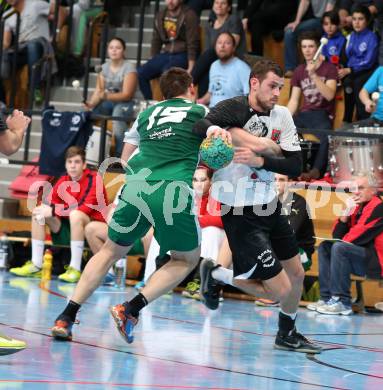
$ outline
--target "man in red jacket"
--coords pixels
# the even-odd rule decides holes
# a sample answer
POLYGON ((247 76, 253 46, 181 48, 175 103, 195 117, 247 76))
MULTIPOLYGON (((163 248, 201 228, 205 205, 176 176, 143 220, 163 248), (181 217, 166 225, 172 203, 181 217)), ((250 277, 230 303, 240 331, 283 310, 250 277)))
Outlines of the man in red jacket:
POLYGON ((85 152, 81 147, 73 146, 66 151, 65 160, 67 175, 61 177, 52 189, 48 203, 36 207, 32 212, 32 259, 20 267, 10 269, 11 273, 19 276, 40 278, 44 251, 45 225, 49 227, 54 242, 67 243, 70 235, 71 258, 69 266, 64 274, 59 275, 60 280, 70 283, 76 283, 80 278, 81 263, 84 245, 84 234, 85 226, 92 220, 105 222, 102 210, 107 204, 106 191, 101 178, 96 172, 86 169, 85 152))
POLYGON ((354 178, 355 189, 352 196, 347 201, 341 217, 336 221, 333 232, 334 240, 324 241, 319 247, 318 253, 319 267, 320 300, 308 306, 308 309, 324 314, 337 314, 348 315, 352 313, 350 288, 351 282, 350 275, 355 274, 359 276, 381 277, 383 262, 383 249, 381 244, 383 236, 383 202, 376 194, 377 183, 373 175, 369 174, 354 178))

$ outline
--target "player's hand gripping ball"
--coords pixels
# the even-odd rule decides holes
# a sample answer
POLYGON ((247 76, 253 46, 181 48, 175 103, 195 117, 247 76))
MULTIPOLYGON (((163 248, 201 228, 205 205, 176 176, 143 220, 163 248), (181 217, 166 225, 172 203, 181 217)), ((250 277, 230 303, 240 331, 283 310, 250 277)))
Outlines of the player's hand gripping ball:
POLYGON ((213 170, 217 170, 222 168, 228 165, 232 161, 234 154, 234 152, 232 144, 227 142, 220 138, 209 137, 209 138, 204 139, 200 146, 200 156, 203 163, 213 170))

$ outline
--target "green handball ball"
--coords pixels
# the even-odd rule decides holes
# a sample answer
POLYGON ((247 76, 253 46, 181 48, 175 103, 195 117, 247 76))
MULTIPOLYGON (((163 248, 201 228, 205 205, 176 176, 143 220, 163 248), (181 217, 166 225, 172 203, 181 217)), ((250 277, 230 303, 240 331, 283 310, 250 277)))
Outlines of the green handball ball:
POLYGON ((215 138, 211 137, 204 139, 200 146, 200 156, 202 161, 210 168, 214 170, 220 169, 226 166, 231 162, 233 158, 234 152, 232 144, 225 141, 221 138, 215 138))

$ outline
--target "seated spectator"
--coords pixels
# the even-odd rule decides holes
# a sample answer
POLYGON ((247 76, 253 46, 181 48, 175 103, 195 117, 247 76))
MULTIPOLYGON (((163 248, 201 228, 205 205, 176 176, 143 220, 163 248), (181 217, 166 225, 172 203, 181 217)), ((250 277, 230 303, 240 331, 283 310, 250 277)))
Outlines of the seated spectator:
POLYGON ((298 0, 250 0, 248 6, 245 11, 242 21, 244 30, 249 30, 251 34, 251 53, 255 55, 262 56, 263 54, 263 38, 272 32, 278 32, 284 28, 295 16, 297 10, 298 0))
MULTIPOLYGON (((195 192, 195 199, 198 212, 198 218, 201 228, 201 258, 210 258, 217 260, 225 235, 220 215, 220 204, 213 200, 210 196, 211 180, 214 172, 203 166, 198 166, 193 176, 193 188, 195 192)), ((156 259, 160 252, 160 247, 154 237, 150 246, 146 263, 146 267, 144 279, 145 284, 156 268, 156 259)), ((199 299, 199 289, 200 283, 199 266, 197 266, 193 274, 191 282, 187 285, 183 295, 192 298, 199 299)), ((139 287, 143 287, 142 283, 139 287)))
POLYGON ((346 48, 347 64, 345 68, 339 69, 338 74, 343 84, 345 95, 345 103, 344 122, 349 123, 353 122, 354 108, 356 105, 356 120, 367 119, 369 115, 366 111, 363 104, 359 98, 359 92, 363 86, 375 69, 377 64, 378 48, 378 37, 367 27, 371 18, 371 14, 367 7, 360 6, 355 8, 352 13, 352 19, 353 31, 350 36, 346 48))
MULTIPOLYGON (((96 17, 103 9, 102 4, 102 0, 74 0, 72 18, 71 49, 74 55, 78 56, 82 56, 86 37, 87 24, 90 18, 96 17)), ((58 24, 58 28, 61 29, 69 15, 69 4, 68 0, 60 0, 60 8, 58 24)), ((55 9, 55 0, 51 0, 50 5, 50 19, 53 20, 55 9)))
MULTIPOLYGON (((115 197, 115 198, 108 211, 108 215, 106 217, 106 222, 100 221, 92 221, 85 226, 85 237, 93 254, 96 254, 101 248, 106 241, 108 236, 108 224, 116 207, 117 207, 119 201, 119 197, 123 188, 122 185, 115 197)), ((142 239, 137 241, 129 253, 132 255, 136 253, 143 254, 147 257, 148 249, 153 233, 152 228, 142 239)), ((112 265, 104 279, 103 285, 113 285, 116 280, 114 269, 112 265)), ((116 261, 114 267, 119 268, 124 267, 124 262, 126 262, 126 256, 116 261)))
POLYGON ((215 46, 218 35, 223 32, 229 32, 234 36, 236 44, 235 45, 235 51, 237 56, 241 58, 246 53, 246 39, 242 25, 241 20, 238 16, 231 14, 232 8, 232 0, 215 0, 212 9, 216 17, 216 19, 209 21, 209 25, 205 28, 205 34, 204 43, 205 49, 198 59, 192 72, 193 81, 195 85, 198 85, 198 96, 202 98, 208 90, 209 82, 209 70, 211 65, 217 58, 215 46))
POLYGON ((190 73, 194 66, 199 49, 199 19, 193 10, 182 4, 182 0, 165 0, 166 8, 155 15, 153 33, 151 47, 151 58, 142 66, 138 68, 139 85, 142 93, 145 99, 152 99, 152 93, 150 84, 150 80, 158 77, 166 70, 172 67, 180 67, 186 69, 190 73))
POLYGON ((321 18, 324 12, 332 10, 334 8, 335 0, 300 0, 297 12, 294 21, 286 25, 285 29, 284 44, 285 75, 285 77, 291 77, 293 72, 297 66, 297 40, 303 31, 312 30, 310 31, 316 30, 321 31, 321 18), (313 17, 303 20, 306 13, 309 10, 310 4, 313 12, 313 17))
MULTIPOLYGON (((305 31, 300 37, 300 45, 305 62, 297 67, 293 74, 291 82, 292 89, 290 98, 287 106, 292 115, 297 128, 332 129, 332 121, 334 116, 337 73, 337 68, 319 57, 314 63, 313 59, 319 45, 319 39, 315 32, 305 31), (303 94, 303 106, 299 108, 301 96, 303 94)), ((312 169, 308 172, 301 174, 303 180, 317 179, 323 175, 326 169, 328 160, 328 139, 327 135, 317 135, 320 141, 319 150, 316 156, 312 169)))
POLYGON ((352 313, 350 288, 351 284, 350 274, 364 276, 368 275, 378 277, 382 275, 381 260, 383 254, 381 250, 383 227, 383 202, 377 195, 377 183, 375 177, 369 173, 353 178, 353 194, 347 201, 341 217, 337 221, 333 230, 333 239, 326 240, 320 244, 318 251, 319 270, 320 300, 307 306, 308 310, 315 310, 323 314, 337 314, 348 315, 352 313))
POLYGON ((288 187, 289 189, 288 175, 275 174, 275 182, 278 194, 278 198, 282 205, 281 214, 287 215, 289 222, 295 233, 298 245, 302 264, 305 270, 306 271, 310 269, 312 262, 311 258, 315 250, 314 246, 315 244, 315 237, 313 222, 310 216, 308 206, 305 199, 302 196, 295 192, 289 192, 288 187))
POLYGON ((359 6, 363 6, 367 7, 372 15, 376 14, 378 11, 378 6, 377 4, 381 1, 371 0, 339 0, 337 6, 338 12, 340 19, 340 23, 341 27, 347 31, 352 30, 352 17, 351 15, 354 9, 359 6))
MULTIPOLYGON (((32 80, 32 73, 33 65, 39 61, 50 49, 48 16, 49 12, 49 4, 41 0, 6 0, 14 9, 20 13, 20 26, 17 59, 17 66, 21 67, 27 64, 29 76, 29 87, 32 87, 35 91, 34 99, 37 104, 42 103, 43 98, 39 88, 41 80, 41 71, 40 67, 37 68, 34 80, 32 80)), ((8 78, 13 55, 12 44, 14 40, 16 32, 16 14, 5 20, 3 43, 3 48, 5 51, 3 54, 2 78, 8 78)))
POLYGON ((235 39, 231 33, 223 32, 218 37, 216 42, 215 49, 218 58, 211 66, 209 73, 209 90, 202 98, 197 100, 198 103, 208 105, 212 107, 221 101, 233 97, 243 95, 247 95, 249 91, 249 78, 251 70, 249 66, 243 61, 235 56, 235 39))
POLYGON ((35 207, 32 213, 32 259, 20 267, 10 269, 10 273, 23 277, 41 278, 45 235, 45 226, 49 226, 53 242, 67 245, 70 236, 71 258, 70 263, 65 273, 58 276, 60 280, 70 283, 75 283, 79 280, 81 273, 81 266, 84 244, 84 232, 86 225, 92 220, 105 221, 100 208, 106 205, 107 201, 106 191, 101 179, 96 172, 86 169, 85 151, 76 145, 67 149, 65 162, 67 174, 59 179, 53 188, 49 200, 45 203, 35 207), (99 204, 100 196, 104 204, 99 204))
MULTIPOLYGON (((125 43, 122 39, 116 37, 111 39, 108 45, 108 55, 110 60, 102 65, 102 71, 98 74, 96 88, 91 97, 85 104, 85 107, 92 110, 94 114, 107 115, 124 118, 128 121, 134 119, 133 100, 137 85, 137 73, 133 64, 125 59, 124 54, 126 48, 125 43)), ((113 132, 116 143, 116 156, 120 156, 122 151, 124 134, 127 128, 126 122, 122 121, 113 121, 113 132)))
POLYGON ((332 63, 337 66, 339 66, 345 62, 345 53, 346 39, 339 29, 340 22, 338 14, 336 10, 332 10, 324 13, 322 17, 322 27, 324 31, 324 36, 328 41, 326 45, 324 45, 321 51, 321 55, 325 58, 325 60, 332 63))
POLYGON ((383 127, 383 66, 379 66, 374 72, 364 85, 359 94, 359 98, 362 103, 365 107, 365 111, 370 114, 371 114, 370 118, 352 123, 353 128, 354 126, 360 127, 376 126, 383 127), (379 99, 376 101, 372 99, 372 94, 375 92, 379 93, 379 99))

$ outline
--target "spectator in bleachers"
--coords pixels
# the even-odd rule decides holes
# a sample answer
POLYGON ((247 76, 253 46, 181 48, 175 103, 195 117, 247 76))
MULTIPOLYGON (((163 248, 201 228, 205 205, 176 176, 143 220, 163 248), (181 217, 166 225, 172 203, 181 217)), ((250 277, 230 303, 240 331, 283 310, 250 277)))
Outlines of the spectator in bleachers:
MULTIPOLYGON (((337 68, 332 64, 325 61, 320 56, 316 61, 312 61, 319 46, 319 38, 316 32, 311 31, 307 31, 302 33, 299 39, 301 49, 305 62, 297 67, 293 74, 291 82, 292 89, 290 98, 287 107, 293 116, 295 124, 299 132, 299 128, 326 129, 331 129, 334 116, 335 104, 335 98, 337 79, 337 68), (303 94, 303 104, 300 109, 300 100, 303 94)), ((312 168, 309 172, 302 173, 301 178, 304 180, 317 179, 323 175, 326 169, 328 160, 328 139, 327 135, 317 135, 320 141, 319 149, 312 168)))
POLYGON ((337 66, 339 66, 345 62, 345 53, 346 39, 339 29, 340 21, 338 12, 336 10, 332 10, 324 13, 322 17, 322 26, 324 33, 324 37, 328 40, 327 44, 323 46, 321 53, 327 61, 332 63, 337 66))
MULTIPOLYGON (((72 19, 71 49, 74 55, 78 56, 82 56, 85 41, 87 24, 90 18, 95 17, 103 10, 102 3, 103 0, 74 0, 72 19)), ((58 28, 60 29, 69 16, 69 4, 68 0, 60 0, 60 8, 58 24, 58 28)), ((50 0, 50 14, 49 19, 53 21, 55 9, 55 0, 50 0)))
POLYGON ((353 127, 358 126, 358 127, 373 126, 383 127, 383 66, 379 66, 372 75, 367 81, 364 85, 359 94, 359 98, 364 105, 367 113, 371 114, 370 118, 352 123, 353 127), (372 94, 375 92, 379 93, 379 98, 376 102, 372 98, 372 94))
MULTIPOLYGON (((102 247, 107 240, 108 236, 108 225, 117 206, 119 201, 119 198, 123 189, 124 185, 122 185, 116 194, 113 202, 109 207, 106 218, 106 221, 92 221, 85 226, 85 237, 93 254, 96 254, 102 247)), ((146 259, 148 250, 153 234, 153 230, 151 228, 146 235, 134 243, 133 247, 129 253, 130 255, 137 254, 144 255, 146 259)), ((126 261, 126 256, 124 256, 116 261, 116 263, 109 270, 103 281, 103 285, 113 285, 116 280, 114 268, 123 268, 126 261)))
POLYGON ((248 6, 245 11, 242 21, 244 30, 249 30, 251 34, 251 53, 255 55, 262 56, 263 54, 263 38, 272 32, 276 34, 282 33, 281 40, 283 37, 283 28, 292 20, 296 13, 298 2, 297 0, 250 0, 248 6))
POLYGON ((285 29, 284 44, 285 75, 285 77, 291 77, 294 70, 297 66, 297 40, 299 36, 303 31, 312 30, 316 30, 321 31, 321 18, 324 12, 330 11, 334 8, 335 0, 300 0, 297 12, 294 21, 286 25, 285 29), (304 20, 304 18, 311 5, 313 16, 304 20))
POLYGON ((311 266, 312 262, 311 257, 314 252, 315 238, 314 227, 306 201, 302 196, 295 192, 289 192, 289 183, 287 175, 275 174, 275 182, 279 199, 282 205, 281 213, 288 216, 288 220, 294 231, 297 239, 302 264, 306 272, 311 266))
POLYGON ((199 49, 199 19, 195 12, 183 4, 183 0, 165 0, 166 8, 158 12, 154 18, 154 26, 151 47, 151 58, 142 66, 138 68, 139 83, 141 91, 146 99, 152 99, 152 94, 150 80, 159 77, 166 70, 172 67, 180 67, 186 69, 190 74, 194 66, 199 49))
MULTIPOLYGON (((133 107, 134 105, 133 98, 136 90, 138 77, 135 67, 133 64, 125 59, 124 55, 126 47, 124 42, 121 38, 113 37, 108 44, 108 55, 110 60, 102 65, 102 69, 97 78, 96 88, 91 97, 85 104, 86 108, 92 110, 94 114, 107 115, 111 115, 117 117, 123 117, 127 121, 133 119, 134 113, 133 107)), ((113 121, 113 132, 116 143, 116 155, 119 157, 122 151, 124 134, 128 126, 125 121, 113 121)))
POLYGON ((197 100, 198 103, 208 105, 212 107, 221 101, 233 97, 243 95, 247 95, 249 91, 249 78, 251 70, 247 63, 235 56, 235 38, 230 32, 223 32, 218 37, 216 42, 215 49, 218 59, 211 65, 209 73, 209 87, 208 91, 202 98, 197 100))
MULTIPOLYGON (((14 9, 20 13, 20 27, 18 45, 17 62, 17 66, 21 67, 27 64, 29 75, 29 83, 35 90, 35 103, 41 103, 43 99, 39 88, 41 80, 41 69, 38 67, 34 80, 32 80, 32 71, 33 65, 41 59, 45 52, 49 51, 50 43, 49 26, 48 22, 49 6, 47 2, 40 0, 6 0, 14 9)), ((2 78, 8 78, 13 55, 12 44, 14 42, 16 30, 16 14, 5 20, 3 42, 3 48, 5 51, 3 54, 2 78)))
POLYGON ((333 239, 326 240, 320 244, 318 251, 320 292, 320 301, 308 305, 308 309, 317 311, 323 314, 337 314, 348 315, 352 313, 350 288, 351 282, 350 278, 351 274, 380 278, 382 274, 383 256, 383 202, 377 194, 377 183, 375 178, 370 172, 354 178, 352 184, 352 195, 347 201, 341 217, 337 221, 333 230, 333 239))
POLYGON ((340 0, 337 6, 338 12, 340 19, 340 26, 348 31, 348 30, 352 30, 352 13, 355 7, 362 6, 368 7, 368 8, 372 15, 376 14, 377 12, 376 0, 340 0))
POLYGON ((84 246, 84 234, 85 226, 92 220, 105 221, 101 209, 107 205, 106 191, 101 178, 95 171, 91 171, 86 168, 85 151, 76 145, 68 148, 65 158, 65 163, 67 174, 61 177, 54 186, 48 199, 43 203, 32 210, 32 259, 20 267, 11 268, 10 272, 18 276, 25 277, 41 278, 44 251, 45 229, 46 225, 50 228, 53 243, 67 245, 70 240, 71 254, 70 263, 65 273, 58 276, 60 280, 70 283, 75 283, 79 280, 81 273, 81 265, 84 246), (99 204, 101 198, 103 203, 99 204))
POLYGON ((234 36, 236 44, 235 49, 236 55, 241 58, 245 54, 246 48, 246 39, 241 20, 237 15, 231 14, 232 8, 232 0, 215 0, 212 9, 216 16, 216 20, 210 20, 208 25, 205 30, 204 43, 204 49, 205 49, 198 59, 192 72, 193 81, 195 85, 198 85, 198 96, 202 98, 208 90, 209 82, 209 70, 212 63, 218 58, 215 49, 215 45, 218 35, 223 32, 229 32, 234 36))
POLYGON ((374 0, 374 3, 377 11, 375 15, 375 26, 380 38, 379 51, 379 65, 383 65, 383 0, 374 0))
POLYGON ((352 19, 353 31, 350 36, 346 48, 347 64, 345 68, 339 69, 338 76, 342 81, 344 87, 345 97, 345 103, 344 122, 349 123, 353 122, 354 108, 356 105, 356 120, 368 119, 369 115, 366 111, 364 106, 359 97, 360 90, 371 75, 377 66, 378 46, 378 39, 375 33, 371 31, 368 27, 371 18, 371 14, 367 7, 359 6, 354 8, 352 15, 352 19))

